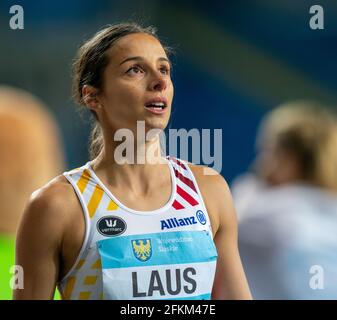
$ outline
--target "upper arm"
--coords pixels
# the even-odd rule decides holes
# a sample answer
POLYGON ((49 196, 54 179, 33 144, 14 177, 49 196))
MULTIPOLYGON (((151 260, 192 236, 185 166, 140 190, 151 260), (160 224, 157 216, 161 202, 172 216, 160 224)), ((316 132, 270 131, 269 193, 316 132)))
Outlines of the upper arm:
POLYGON ((62 216, 62 205, 60 201, 53 190, 39 190, 32 195, 25 209, 17 235, 16 244, 16 265, 23 267, 23 280, 24 288, 13 290, 13 299, 53 299, 55 288, 59 273, 60 257, 60 251, 62 242, 64 223, 62 216))
POLYGON ((230 191, 226 182, 224 183, 222 189, 219 193, 219 227, 215 235, 214 240, 218 252, 217 271, 215 277, 212 295, 213 299, 250 299, 251 295, 241 261, 238 249, 238 237, 237 220, 235 211, 230 191))
POLYGON ((212 299, 250 299, 251 295, 242 265, 238 249, 238 238, 237 219, 230 190, 224 178, 219 174, 215 172, 211 175, 204 175, 205 171, 195 166, 191 166, 196 178, 212 223, 214 239, 218 255, 216 273, 213 288, 212 299))

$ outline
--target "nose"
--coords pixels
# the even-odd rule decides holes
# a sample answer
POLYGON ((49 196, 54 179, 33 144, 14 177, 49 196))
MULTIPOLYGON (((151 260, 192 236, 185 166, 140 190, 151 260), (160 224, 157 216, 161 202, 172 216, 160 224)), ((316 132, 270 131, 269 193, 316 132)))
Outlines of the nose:
POLYGON ((150 90, 153 91, 164 91, 167 87, 167 81, 164 76, 165 75, 160 74, 156 74, 151 81, 150 86, 150 90))

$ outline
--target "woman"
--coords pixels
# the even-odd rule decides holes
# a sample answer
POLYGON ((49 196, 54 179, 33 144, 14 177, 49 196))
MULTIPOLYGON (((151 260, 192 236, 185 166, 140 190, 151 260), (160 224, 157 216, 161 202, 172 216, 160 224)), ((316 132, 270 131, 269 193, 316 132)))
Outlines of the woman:
POLYGON ((255 299, 337 299, 337 274, 336 270, 337 260, 336 252, 337 248, 337 165, 337 137, 336 116, 332 111, 316 103, 306 101, 290 103, 284 104, 274 109, 265 117, 258 135, 258 156, 254 166, 256 173, 243 175, 234 183, 233 194, 239 218, 239 246, 243 262, 247 270, 247 276, 255 299))
POLYGON ((160 155, 159 137, 155 134, 148 142, 137 138, 137 121, 143 123, 147 134, 152 129, 160 130, 165 128, 169 120, 173 95, 173 87, 170 75, 170 63, 166 51, 151 28, 143 28, 135 24, 118 24, 103 29, 81 47, 75 62, 74 88, 77 101, 91 111, 97 120, 92 137, 92 150, 93 160, 81 167, 56 178, 44 187, 33 194, 27 206, 17 239, 17 264, 22 265, 25 272, 25 288, 14 292, 15 299, 48 299, 52 297, 57 283, 63 299, 170 299, 174 298, 195 299, 249 299, 250 295, 237 248, 236 219, 228 186, 220 174, 203 176, 203 168, 174 159, 163 159, 160 155), (121 143, 115 136, 121 128, 136 137, 135 143, 129 143, 127 147, 134 147, 138 158, 145 160, 133 163, 133 155, 126 150, 127 160, 121 162, 119 150, 121 143))

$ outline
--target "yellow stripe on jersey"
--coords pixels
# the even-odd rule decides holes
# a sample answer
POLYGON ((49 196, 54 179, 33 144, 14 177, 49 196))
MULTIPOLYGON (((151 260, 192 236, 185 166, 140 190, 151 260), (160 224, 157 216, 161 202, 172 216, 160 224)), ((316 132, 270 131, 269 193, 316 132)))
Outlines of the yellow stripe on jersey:
POLYGON ((85 189, 88 184, 91 177, 91 176, 88 170, 84 169, 82 174, 80 178, 77 183, 77 187, 78 187, 81 193, 83 193, 85 189))
POLYGON ((85 285, 94 285, 96 282, 98 277, 96 276, 86 276, 84 282, 85 285))
POLYGON ((87 207, 88 207, 88 211, 91 219, 94 215, 96 211, 103 196, 104 191, 103 190, 100 186, 96 185, 95 189, 91 197, 87 207))
POLYGON ((91 292, 80 292, 79 296, 79 300, 89 300, 91 292))
POLYGON ((71 299, 71 296, 75 285, 76 279, 76 277, 69 277, 65 286, 65 287, 64 291, 62 295, 62 299, 67 300, 71 299))
POLYGON ((118 209, 118 205, 113 201, 111 199, 108 205, 107 210, 111 211, 116 210, 118 209))
POLYGON ((101 260, 99 259, 90 267, 93 269, 101 269, 101 260))
POLYGON ((84 259, 81 259, 76 266, 76 270, 79 270, 81 268, 85 261, 84 259))

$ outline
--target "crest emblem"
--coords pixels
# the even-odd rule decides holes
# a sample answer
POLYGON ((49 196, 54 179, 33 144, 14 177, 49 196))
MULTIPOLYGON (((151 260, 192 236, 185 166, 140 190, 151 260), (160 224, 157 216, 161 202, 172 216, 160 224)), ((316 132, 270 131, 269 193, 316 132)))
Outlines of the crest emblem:
POLYGON ((134 254, 137 259, 143 262, 144 262, 150 259, 152 254, 152 250, 151 239, 139 239, 137 240, 133 240, 131 241, 132 245, 132 249, 134 254))

